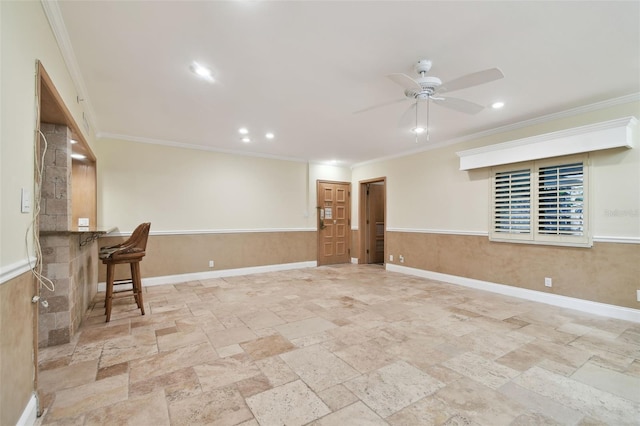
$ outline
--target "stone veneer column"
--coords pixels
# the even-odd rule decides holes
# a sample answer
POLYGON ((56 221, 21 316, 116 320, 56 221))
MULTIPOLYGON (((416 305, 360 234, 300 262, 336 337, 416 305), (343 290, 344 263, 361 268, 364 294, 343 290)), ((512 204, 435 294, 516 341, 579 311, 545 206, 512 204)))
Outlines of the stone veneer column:
MULTIPOLYGON (((82 235, 69 232, 72 226, 71 173, 72 168, 71 151, 71 132, 66 126, 42 123, 40 128, 47 140, 47 149, 44 159, 39 220, 40 242, 42 250, 43 275, 53 282, 54 292, 42 286, 40 295, 48 304, 47 308, 39 304, 38 345, 42 347, 68 343, 79 327, 87 306, 95 294, 89 283, 97 282, 97 272, 95 265, 98 255, 97 242, 82 244, 82 235)), ((42 140, 41 150, 45 145, 42 140)))
MULTIPOLYGON (((71 197, 71 132, 67 126, 41 123, 40 129, 45 136, 47 143, 47 150, 45 155, 41 191, 41 202, 39 218, 39 231, 66 231, 70 229, 72 216, 71 197)), ((46 144, 41 140, 41 157, 46 144)))
POLYGON ((71 279, 70 266, 71 256, 70 247, 72 243, 70 234, 63 232, 69 230, 71 218, 71 160, 70 156, 71 146, 71 133, 67 126, 41 123, 40 129, 47 141, 40 139, 41 156, 46 147, 43 163, 43 172, 41 186, 40 211, 38 217, 42 253, 43 275, 53 282, 54 291, 41 287, 41 297, 48 303, 48 307, 39 304, 39 317, 38 340, 39 348, 69 342, 72 334, 70 330, 71 320, 69 313, 70 307, 70 300, 69 296, 71 279))

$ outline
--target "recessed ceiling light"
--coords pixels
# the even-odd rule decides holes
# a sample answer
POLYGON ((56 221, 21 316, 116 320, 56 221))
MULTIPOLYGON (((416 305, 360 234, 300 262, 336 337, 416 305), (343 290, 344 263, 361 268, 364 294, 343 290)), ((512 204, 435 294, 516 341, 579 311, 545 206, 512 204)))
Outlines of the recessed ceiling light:
POLYGON ((411 130, 411 131, 416 134, 421 134, 425 132, 427 130, 423 127, 416 127, 411 130))
POLYGON ((265 137, 268 139, 274 139, 275 135, 273 133, 269 132, 265 134, 265 137))
POLYGON ((73 139, 71 139, 70 142, 72 144, 77 144, 78 142, 77 140, 73 139))
POLYGON ((86 158, 86 156, 85 155, 73 153, 72 155, 71 153, 71 158, 76 159, 77 159, 81 160, 86 158))
POLYGON ((210 81, 214 81, 211 70, 208 68, 194 61, 190 67, 191 71, 202 78, 210 81))
POLYGON ((242 138, 241 141, 247 143, 251 142, 251 139, 247 136, 246 136, 242 138))
POLYGON ((238 131, 240 134, 245 135, 249 133, 248 129, 247 129, 243 127, 244 128, 240 128, 238 131))
POLYGON ((499 109, 503 107, 504 106, 504 102, 496 102, 491 105, 493 109, 499 109))

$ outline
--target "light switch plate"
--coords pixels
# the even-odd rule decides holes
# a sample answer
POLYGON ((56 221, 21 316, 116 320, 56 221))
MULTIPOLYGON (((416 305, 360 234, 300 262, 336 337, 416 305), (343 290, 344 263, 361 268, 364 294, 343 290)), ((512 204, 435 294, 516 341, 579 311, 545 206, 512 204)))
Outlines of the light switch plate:
POLYGON ((31 212, 32 202, 31 191, 27 190, 29 189, 22 188, 21 191, 21 213, 29 213, 31 212))
POLYGON ((78 226, 85 227, 89 226, 89 218, 78 218, 78 226))

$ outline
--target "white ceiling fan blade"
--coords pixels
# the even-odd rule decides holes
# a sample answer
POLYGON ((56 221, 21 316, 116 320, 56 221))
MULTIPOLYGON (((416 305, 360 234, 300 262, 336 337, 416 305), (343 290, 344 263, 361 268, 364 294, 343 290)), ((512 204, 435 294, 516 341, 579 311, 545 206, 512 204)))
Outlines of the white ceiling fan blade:
POLYGON ((472 115, 476 114, 483 110, 485 107, 481 105, 468 101, 462 99, 447 97, 445 98, 432 98, 433 102, 441 106, 445 107, 461 112, 472 115))
POLYGON ((421 86, 413 79, 405 74, 400 73, 388 74, 387 77, 399 85, 406 89, 414 91, 417 90, 418 92, 422 91, 421 86))
POLYGON ((402 102, 408 100, 408 98, 401 98, 403 99, 398 99, 379 104, 372 106, 353 112, 353 114, 357 114, 361 113, 393 104, 402 102))
POLYGON ((466 75, 445 83, 435 92, 440 93, 444 93, 463 89, 483 84, 503 78, 505 76, 499 68, 492 68, 486 70, 480 71, 466 75))

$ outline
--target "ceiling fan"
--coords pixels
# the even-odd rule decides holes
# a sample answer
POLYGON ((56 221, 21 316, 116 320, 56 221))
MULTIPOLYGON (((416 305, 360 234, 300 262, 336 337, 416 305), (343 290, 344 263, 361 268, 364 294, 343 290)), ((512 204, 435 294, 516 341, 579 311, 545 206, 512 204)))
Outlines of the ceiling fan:
POLYGON ((443 84, 439 78, 426 75, 433 63, 429 60, 424 59, 417 62, 414 69, 419 76, 414 79, 402 73, 396 73, 386 76, 406 90, 404 90, 405 98, 388 102, 363 109, 355 112, 360 113, 384 106, 408 100, 415 101, 403 115, 403 119, 415 109, 415 127, 411 130, 417 135, 427 131, 427 141, 429 128, 428 124, 429 108, 430 101, 438 105, 471 115, 478 113, 486 107, 463 99, 444 96, 442 94, 483 84, 503 78, 504 74, 497 68, 491 68, 466 75, 450 81, 443 84), (420 125, 418 108, 420 102, 426 102, 427 116, 426 126, 420 125))

